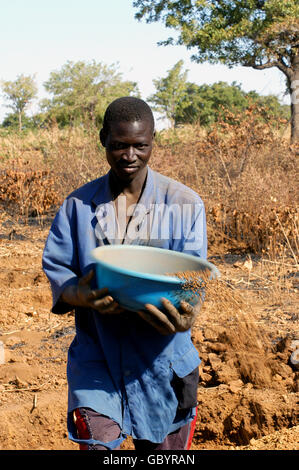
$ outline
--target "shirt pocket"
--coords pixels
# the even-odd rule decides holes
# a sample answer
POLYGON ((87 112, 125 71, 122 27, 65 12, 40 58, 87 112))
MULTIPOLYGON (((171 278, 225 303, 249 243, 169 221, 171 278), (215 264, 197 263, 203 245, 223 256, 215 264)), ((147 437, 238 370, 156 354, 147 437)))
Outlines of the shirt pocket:
POLYGON ((173 372, 173 376, 171 381, 171 385, 178 401, 178 409, 181 410, 193 408, 197 405, 197 390, 199 379, 199 372, 198 367, 201 361, 195 348, 192 348, 178 359, 171 363, 171 368, 173 372))

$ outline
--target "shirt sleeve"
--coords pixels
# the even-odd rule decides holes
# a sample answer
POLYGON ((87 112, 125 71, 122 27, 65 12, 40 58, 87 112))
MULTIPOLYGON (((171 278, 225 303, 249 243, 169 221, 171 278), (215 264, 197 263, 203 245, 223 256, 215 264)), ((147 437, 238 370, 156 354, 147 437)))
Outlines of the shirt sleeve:
POLYGON ((60 296, 65 288, 70 285, 76 284, 80 275, 79 270, 76 237, 76 219, 74 207, 71 200, 66 199, 56 215, 50 230, 45 246, 43 254, 42 263, 43 269, 50 282, 52 293, 52 312, 59 314, 67 313, 73 309, 72 306, 60 300, 60 296))

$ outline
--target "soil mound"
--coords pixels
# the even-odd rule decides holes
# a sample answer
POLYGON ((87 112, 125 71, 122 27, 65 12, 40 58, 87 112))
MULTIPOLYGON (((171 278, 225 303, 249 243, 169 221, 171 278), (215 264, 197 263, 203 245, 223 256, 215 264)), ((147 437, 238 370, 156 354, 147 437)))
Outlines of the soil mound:
MULTIPOLYGON (((278 279, 275 269, 281 265, 268 263, 270 268, 261 272, 258 264, 254 263, 250 278, 244 276, 242 269, 234 267, 236 260, 243 267, 240 256, 236 255, 231 261, 215 259, 222 276, 220 281, 207 285, 205 301, 192 330, 193 340, 202 360, 198 390, 198 415, 192 449, 298 449, 299 436, 298 417, 298 372, 296 363, 290 359, 294 352, 294 341, 298 339, 296 309, 297 298, 295 269, 291 268, 282 279, 286 279, 285 283, 279 280, 279 295, 270 293, 270 289, 278 279)), ((5 348, 5 363, 0 365, 0 450, 56 450, 79 449, 68 438, 66 426, 67 394, 66 371, 67 352, 74 335, 74 319, 72 314, 56 316, 50 313, 51 295, 49 285, 41 269, 41 257, 48 229, 30 227, 17 229, 18 238, 11 240, 5 231, 0 238, 0 338, 5 348)), ((133 449, 132 439, 128 438, 122 445, 124 449, 133 449)))
POLYGON ((214 285, 208 288, 208 298, 202 308, 202 317, 197 322, 205 325, 193 329, 193 339, 202 360, 200 368, 200 384, 198 393, 199 411, 199 422, 196 437, 197 444, 218 443, 229 445, 248 445, 251 440, 260 438, 266 434, 274 432, 281 428, 288 428, 298 424, 298 407, 299 375, 296 362, 292 361, 293 341, 287 336, 274 343, 271 337, 259 321, 252 308, 239 293, 235 291, 224 281, 215 281, 214 285))

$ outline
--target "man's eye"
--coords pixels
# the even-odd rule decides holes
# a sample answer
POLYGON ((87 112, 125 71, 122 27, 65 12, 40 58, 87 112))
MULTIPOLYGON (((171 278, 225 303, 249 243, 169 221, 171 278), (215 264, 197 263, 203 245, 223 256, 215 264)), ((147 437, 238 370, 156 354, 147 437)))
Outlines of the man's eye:
POLYGON ((119 143, 113 143, 110 145, 110 149, 113 150, 118 150, 123 149, 127 147, 125 144, 119 143))
MULTIPOLYGON (((119 150, 123 150, 127 148, 128 148, 128 144, 123 143, 119 143, 115 142, 117 143, 111 143, 110 146, 110 150, 115 151, 119 150)), ((139 150, 143 150, 148 146, 145 144, 141 143, 139 144, 135 144, 134 147, 139 150)))

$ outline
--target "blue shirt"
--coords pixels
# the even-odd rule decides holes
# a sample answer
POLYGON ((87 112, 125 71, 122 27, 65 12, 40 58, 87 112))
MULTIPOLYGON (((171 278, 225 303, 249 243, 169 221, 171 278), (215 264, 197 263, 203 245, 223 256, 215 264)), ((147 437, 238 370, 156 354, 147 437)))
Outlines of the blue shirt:
MULTIPOLYGON (((91 309, 75 308, 76 334, 69 348, 67 371, 69 393, 68 402, 68 429, 71 440, 92 444, 100 441, 77 439, 71 414, 76 407, 88 407, 113 419, 118 423, 122 431, 120 439, 104 445, 112 449, 129 434, 136 439, 145 439, 155 443, 163 442, 167 434, 177 429, 194 417, 194 409, 177 411, 178 400, 170 383, 174 374, 183 378, 201 363, 196 349, 192 344, 190 331, 163 336, 133 312, 115 316, 103 315, 91 309)), ((110 243, 143 244, 192 254, 206 259, 207 249, 205 212, 203 202, 195 192, 182 184, 157 173, 148 167, 147 177, 143 192, 131 220, 133 229, 123 232, 115 215, 108 174, 79 188, 66 198, 54 220, 47 239, 43 255, 43 268, 51 284, 53 299, 52 313, 63 314, 74 308, 62 302, 59 297, 67 285, 78 283, 78 279, 95 266, 90 252, 98 246, 110 243)))

